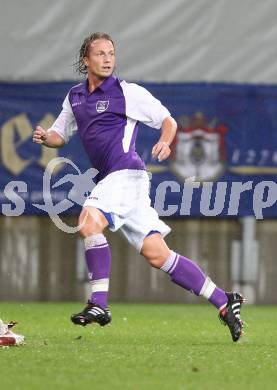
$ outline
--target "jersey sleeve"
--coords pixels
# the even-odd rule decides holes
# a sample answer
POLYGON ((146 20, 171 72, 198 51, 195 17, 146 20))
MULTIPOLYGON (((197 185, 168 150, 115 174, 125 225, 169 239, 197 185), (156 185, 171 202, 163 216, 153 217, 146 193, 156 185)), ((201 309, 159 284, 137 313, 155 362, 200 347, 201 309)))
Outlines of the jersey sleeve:
POLYGON ((70 104, 68 94, 64 100, 61 113, 59 115, 56 120, 51 127, 46 131, 54 131, 60 135, 64 140, 67 143, 72 136, 76 133, 77 129, 77 124, 70 104))
POLYGON ((167 108, 163 106, 161 102, 157 99, 148 91, 144 88, 138 85, 133 83, 128 83, 122 80, 121 85, 125 99, 126 105, 126 116, 137 121, 144 123, 144 124, 156 129, 160 129, 162 125, 163 120, 171 115, 167 108))

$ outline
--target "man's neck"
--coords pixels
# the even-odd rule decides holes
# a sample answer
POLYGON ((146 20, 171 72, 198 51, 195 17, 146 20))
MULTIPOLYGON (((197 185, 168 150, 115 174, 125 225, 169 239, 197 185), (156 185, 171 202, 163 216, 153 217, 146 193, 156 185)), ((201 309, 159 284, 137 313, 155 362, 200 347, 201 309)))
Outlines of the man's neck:
POLYGON ((88 74, 88 88, 90 93, 91 93, 103 83, 107 78, 100 78, 94 75, 88 74))

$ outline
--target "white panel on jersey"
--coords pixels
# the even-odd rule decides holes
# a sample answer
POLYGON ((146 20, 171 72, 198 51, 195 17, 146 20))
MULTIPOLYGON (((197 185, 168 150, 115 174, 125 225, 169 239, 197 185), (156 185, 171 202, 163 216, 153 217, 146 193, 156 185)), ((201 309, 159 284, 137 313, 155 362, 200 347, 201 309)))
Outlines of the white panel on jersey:
POLYGON ((137 121, 127 117, 127 123, 124 130, 124 136, 122 140, 123 149, 126 154, 129 150, 131 141, 135 127, 137 121))
POLYGON ((160 129, 162 125, 163 120, 170 115, 169 111, 163 106, 159 100, 154 97, 151 93, 144 88, 136 84, 132 83, 128 83, 122 80, 121 85, 125 99, 126 107, 126 117, 143 123, 153 128, 160 129))

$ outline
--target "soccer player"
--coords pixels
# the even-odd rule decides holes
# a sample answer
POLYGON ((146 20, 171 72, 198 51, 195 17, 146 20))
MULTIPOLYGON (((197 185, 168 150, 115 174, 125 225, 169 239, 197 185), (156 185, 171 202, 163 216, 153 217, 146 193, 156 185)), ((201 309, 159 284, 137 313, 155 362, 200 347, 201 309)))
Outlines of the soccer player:
POLYGON ((233 341, 237 341, 242 333, 243 323, 240 317, 240 310, 243 298, 238 292, 228 293, 217 287, 213 281, 203 273, 197 264, 180 254, 176 253, 168 247, 163 237, 169 233, 171 229, 159 217, 157 213, 150 205, 149 190, 149 180, 144 163, 136 153, 135 144, 139 121, 161 131, 159 141, 153 146, 152 154, 159 162, 167 159, 171 152, 170 145, 174 138, 177 126, 167 109, 143 87, 117 78, 113 73, 115 65, 115 49, 113 39, 106 33, 93 33, 84 40, 79 52, 78 71, 87 76, 84 82, 71 88, 64 101, 62 111, 50 129, 46 130, 39 126, 34 131, 33 142, 50 147, 62 147, 77 130, 93 167, 97 169, 96 185, 85 202, 79 218, 80 232, 84 240, 85 254, 92 291, 88 304, 81 312, 71 316, 72 323, 84 326, 95 322, 103 326, 111 322, 111 315, 107 303, 111 262, 111 252, 103 231, 108 227, 113 231, 120 229, 128 241, 135 247, 151 266, 160 269, 169 275, 172 281, 187 290, 204 297, 219 310, 219 316, 223 323, 229 327, 233 341))

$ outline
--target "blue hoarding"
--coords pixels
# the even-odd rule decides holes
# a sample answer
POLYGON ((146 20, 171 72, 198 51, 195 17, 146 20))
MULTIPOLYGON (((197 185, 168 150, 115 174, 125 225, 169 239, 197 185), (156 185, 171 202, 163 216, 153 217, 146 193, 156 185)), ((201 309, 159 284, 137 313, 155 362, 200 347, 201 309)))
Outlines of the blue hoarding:
MULTIPOLYGON (((141 124, 137 142, 137 150, 146 163, 149 170, 152 174, 150 197, 160 215, 179 217, 191 215, 196 217, 205 215, 221 217, 255 215, 259 217, 277 217, 277 186, 276 182, 277 164, 277 86, 192 83, 192 84, 148 84, 143 85, 168 108, 178 123, 178 132, 172 148, 172 157, 165 162, 159 163, 151 158, 151 148, 159 137, 160 133, 141 124)), ((62 162, 57 166, 51 177, 51 194, 53 201, 57 203, 69 198, 61 212, 71 214, 79 211, 82 203, 72 196, 72 190, 77 173, 85 173, 90 166, 77 134, 66 146, 60 149, 43 148, 32 143, 32 130, 38 124, 49 128, 60 111, 62 102, 68 91, 74 83, 70 82, 54 83, 0 84, 0 145, 1 155, 0 176, 0 199, 1 211, 6 215, 9 210, 15 214, 42 214, 43 210, 33 204, 43 204, 43 175, 48 162, 59 156, 68 158, 72 163, 62 162), (72 175, 74 182, 63 180, 66 174, 72 175), (16 200, 20 203, 21 207, 16 207, 16 200)))

